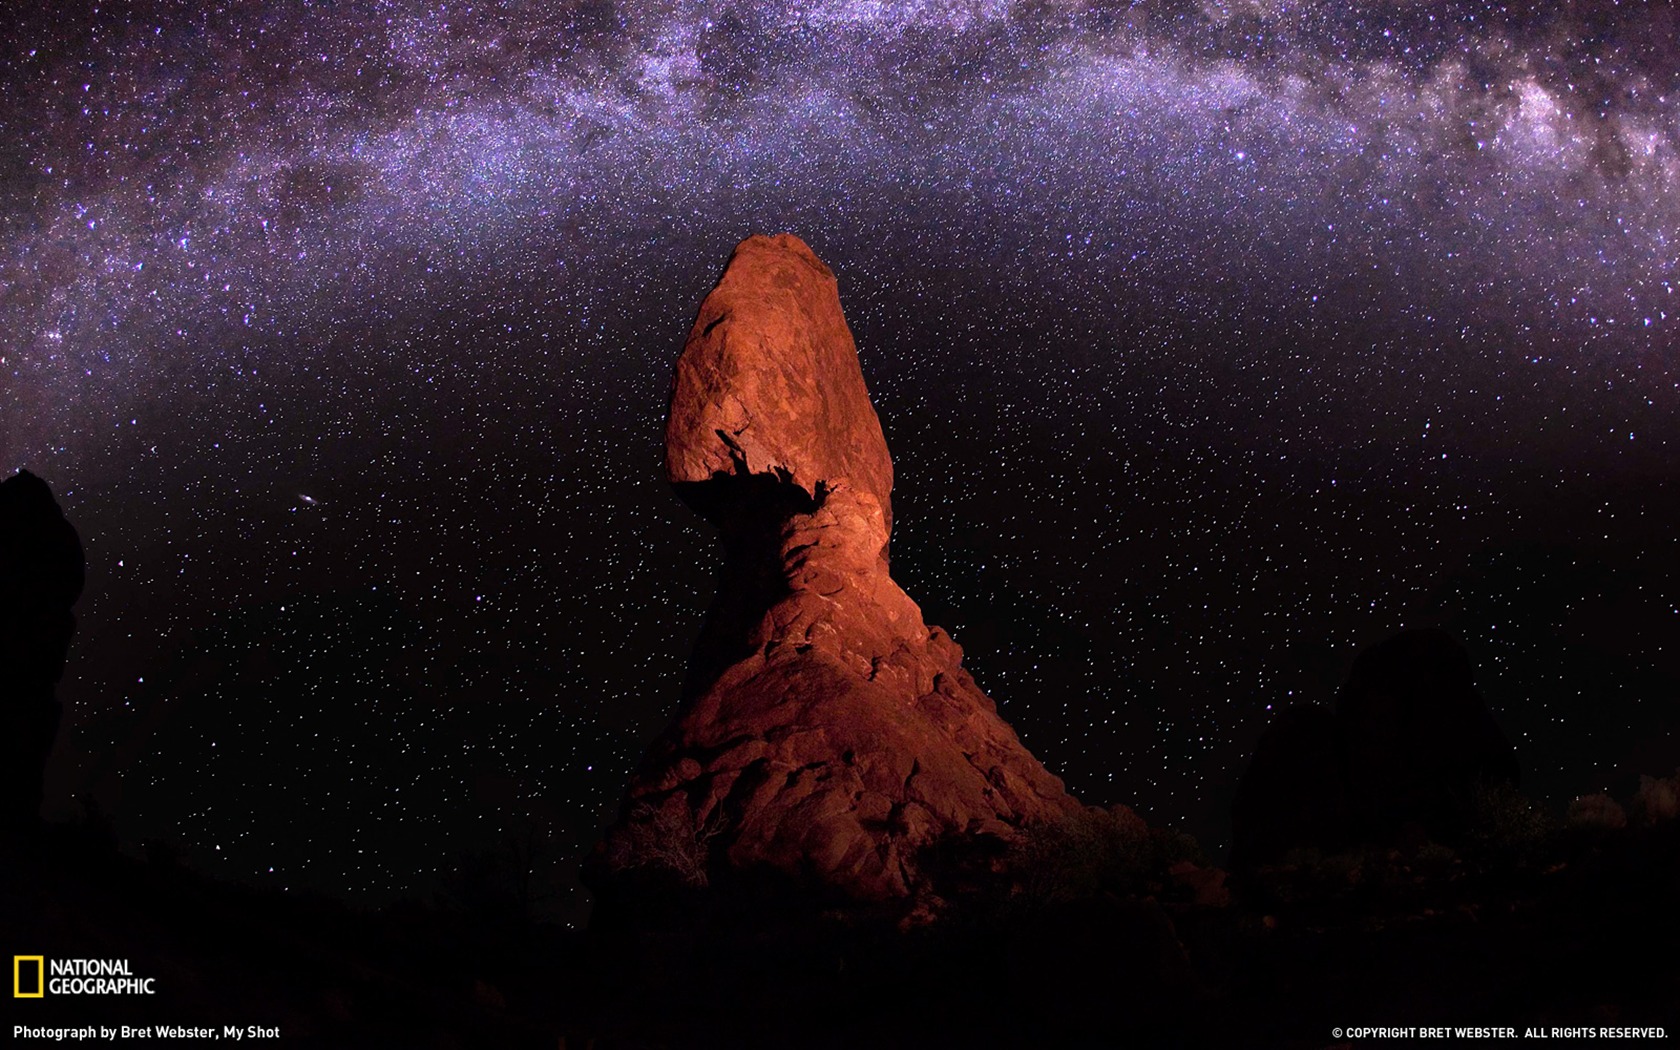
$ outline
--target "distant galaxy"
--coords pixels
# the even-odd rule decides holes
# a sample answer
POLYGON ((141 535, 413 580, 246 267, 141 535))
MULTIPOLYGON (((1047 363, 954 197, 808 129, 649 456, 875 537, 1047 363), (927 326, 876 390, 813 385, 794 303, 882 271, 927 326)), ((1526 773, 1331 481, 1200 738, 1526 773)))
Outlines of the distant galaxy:
POLYGON ((1328 698, 1359 647, 1409 624, 1447 625, 1472 649, 1480 687, 1520 752, 1526 790, 1551 805, 1680 764, 1680 490, 1674 465, 1680 434, 1680 16, 1666 3, 1188 0, 754 3, 520 0, 156 3, 39 5, 0 28, 0 464, 47 478, 87 545, 90 576, 63 696, 71 712, 49 784, 49 813, 95 798, 126 841, 166 840, 211 873, 371 900, 430 893, 455 858, 517 840, 542 843, 559 917, 585 914, 575 871, 650 736, 668 719, 711 586, 711 537, 663 484, 658 456, 672 360, 731 247, 750 232, 795 231, 834 269, 897 467, 894 575, 967 649, 969 666, 1031 749, 1086 802, 1125 802, 1220 849, 1224 805, 1259 732, 1283 705, 1328 698))

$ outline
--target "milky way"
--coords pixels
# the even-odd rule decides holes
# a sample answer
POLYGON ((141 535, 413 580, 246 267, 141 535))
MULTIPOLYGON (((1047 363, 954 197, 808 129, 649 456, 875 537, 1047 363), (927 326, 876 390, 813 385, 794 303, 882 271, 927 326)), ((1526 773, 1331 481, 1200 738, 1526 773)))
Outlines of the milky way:
POLYGON ((1680 217, 1680 21, 1665 5, 1249 2, 827 3, 794 6, 505 2, 59 5, 0 31, 0 469, 27 466, 51 480, 89 544, 91 581, 67 695, 73 728, 55 772, 56 798, 91 790, 132 838, 167 838, 226 875, 378 895, 425 891, 453 853, 535 834, 563 860, 586 846, 646 739, 666 716, 709 589, 706 535, 658 481, 659 429, 670 360, 730 246, 751 231, 794 230, 834 267, 900 470, 895 568, 1040 755, 1087 801, 1124 801, 1218 841, 1218 809, 1270 710, 1327 695, 1357 646, 1424 617, 1459 630, 1541 796, 1562 799, 1673 760, 1674 667, 1674 471, 1680 217))

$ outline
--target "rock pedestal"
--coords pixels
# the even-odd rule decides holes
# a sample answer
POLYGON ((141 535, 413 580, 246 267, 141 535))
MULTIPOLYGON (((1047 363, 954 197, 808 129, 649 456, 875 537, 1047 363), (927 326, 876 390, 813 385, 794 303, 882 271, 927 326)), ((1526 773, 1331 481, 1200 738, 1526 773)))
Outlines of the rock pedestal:
POLYGON ((623 812, 594 861, 596 882, 633 870, 660 869, 696 885, 764 869, 849 900, 870 901, 909 897, 922 889, 926 851, 954 838, 1008 840, 1025 824, 1059 819, 1083 809, 1020 742, 962 666, 962 650, 944 631, 924 624, 919 608, 888 573, 892 465, 839 302, 836 278, 798 238, 787 234, 744 240, 702 306, 676 367, 665 441, 667 476, 684 500, 718 527, 725 556, 718 592, 691 663, 683 706, 632 778, 623 812))

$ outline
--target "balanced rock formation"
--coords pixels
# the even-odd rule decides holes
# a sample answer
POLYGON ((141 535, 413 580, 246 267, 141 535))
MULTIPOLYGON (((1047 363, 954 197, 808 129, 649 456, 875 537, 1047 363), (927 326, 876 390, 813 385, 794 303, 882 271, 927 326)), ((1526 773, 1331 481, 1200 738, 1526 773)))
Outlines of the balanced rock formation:
POLYGON ((1516 754, 1475 687, 1470 655, 1452 635, 1435 628, 1404 631, 1361 652, 1332 709, 1308 705, 1285 710, 1263 735, 1233 801, 1233 867, 1242 868, 1277 860, 1294 847, 1335 849, 1357 843, 1391 842, 1420 833, 1444 844, 1459 841, 1471 819, 1477 786, 1519 781, 1516 754))
POLYGON ((683 499, 719 528, 725 559, 717 595, 691 662, 682 708, 633 777, 623 812, 595 857, 592 879, 598 886, 629 870, 663 867, 695 885, 754 871, 773 871, 813 890, 856 902, 906 898, 925 888, 924 856, 929 849, 959 839, 1011 840, 1018 828, 1084 811, 1026 749, 961 665, 962 650, 943 630, 925 625, 918 607, 888 574, 892 465, 840 305, 836 278, 799 238, 787 234, 744 240, 702 306, 676 367, 665 441, 667 476, 683 499))
POLYGON ((60 510, 46 482, 25 470, 0 483, 0 749, 0 823, 8 833, 27 832, 38 824, 44 769, 62 718, 62 707, 55 697, 55 686, 62 676, 75 624, 72 608, 84 585, 85 560, 79 537, 60 510))

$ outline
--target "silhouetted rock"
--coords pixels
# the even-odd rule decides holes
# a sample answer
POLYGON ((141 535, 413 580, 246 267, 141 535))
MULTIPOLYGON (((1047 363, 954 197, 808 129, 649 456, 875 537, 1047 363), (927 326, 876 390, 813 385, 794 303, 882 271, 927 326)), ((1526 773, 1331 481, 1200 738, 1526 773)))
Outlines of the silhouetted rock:
POLYGON ((1472 811, 1474 790, 1479 783, 1517 783, 1520 771, 1513 750, 1475 687, 1469 653, 1449 633, 1434 629, 1406 631, 1369 648, 1356 659, 1349 678, 1337 694, 1336 711, 1345 749, 1348 788, 1357 821, 1366 834, 1386 834, 1413 823, 1441 842, 1460 835, 1472 811))
POLYGON ((1426 629, 1402 632, 1360 653, 1333 709, 1304 705, 1284 711, 1263 735, 1233 801, 1233 867, 1244 868, 1281 859, 1292 848, 1337 849, 1355 843, 1390 842, 1420 835, 1448 844, 1460 840, 1473 815, 1477 785, 1515 784, 1520 774, 1514 751, 1475 688, 1468 651, 1445 631, 1426 629))
POLYGON ((751 237, 737 247, 720 281, 703 303, 676 368, 666 438, 667 475, 683 499, 718 526, 726 557, 718 592, 690 666, 684 707, 632 778, 624 810, 592 865, 597 886, 635 869, 664 868, 693 886, 748 872, 775 872, 801 885, 854 901, 901 899, 925 888, 920 854, 950 837, 1009 839, 1023 826, 1083 811, 1025 747, 961 666, 961 649, 946 633, 923 622, 919 608, 888 575, 892 466, 841 309, 834 276, 797 237, 751 237))
POLYGON ((1278 858, 1294 847, 1335 847, 1347 841, 1350 817, 1343 763, 1343 745, 1335 712, 1323 706, 1300 705, 1283 710, 1262 736, 1232 803, 1232 864, 1236 869, 1278 858))
POLYGON ((63 672, 75 624, 72 609, 84 586, 85 561, 79 538, 58 507, 46 482, 25 470, 0 483, 0 721, 4 752, 0 762, 0 818, 8 832, 28 831, 38 824, 44 769, 61 721, 62 707, 53 694, 63 672))

